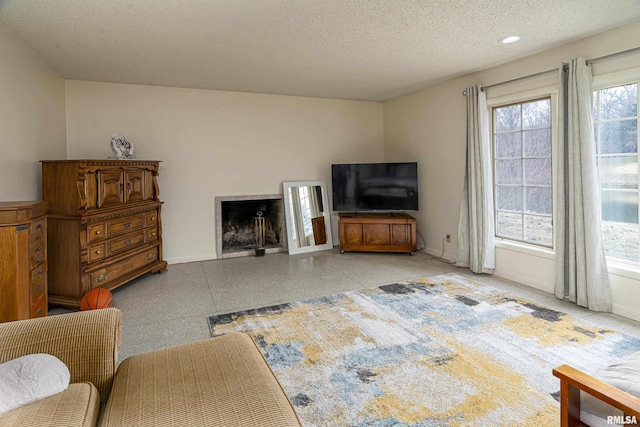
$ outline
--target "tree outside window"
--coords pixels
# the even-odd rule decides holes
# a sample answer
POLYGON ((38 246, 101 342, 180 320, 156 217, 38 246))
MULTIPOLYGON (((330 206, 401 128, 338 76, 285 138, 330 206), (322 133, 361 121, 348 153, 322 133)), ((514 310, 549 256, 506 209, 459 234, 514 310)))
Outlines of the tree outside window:
POLYGON ((496 236, 508 239, 552 247, 552 172, 551 99, 546 98, 493 108, 493 124, 496 236))
POLYGON ((603 236, 607 256, 629 261, 640 262, 640 240, 638 191, 638 83, 634 83, 594 91, 594 132, 602 202, 603 236))

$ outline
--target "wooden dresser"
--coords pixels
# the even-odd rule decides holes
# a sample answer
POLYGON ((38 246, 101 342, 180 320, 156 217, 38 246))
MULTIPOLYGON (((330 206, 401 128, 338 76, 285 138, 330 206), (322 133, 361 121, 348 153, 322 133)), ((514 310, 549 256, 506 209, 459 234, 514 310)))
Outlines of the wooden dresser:
POLYGON ((162 257, 162 240, 161 203, 157 179, 159 162, 139 160, 64 160, 60 161, 42 161, 43 199, 49 203, 48 249, 49 255, 49 303, 78 308, 83 295, 90 290, 99 287, 111 290, 147 273, 166 271, 166 263, 162 257))
POLYGON ((34 202, 0 202, 0 322, 12 321, 44 316, 47 314, 47 203, 40 201, 34 202))

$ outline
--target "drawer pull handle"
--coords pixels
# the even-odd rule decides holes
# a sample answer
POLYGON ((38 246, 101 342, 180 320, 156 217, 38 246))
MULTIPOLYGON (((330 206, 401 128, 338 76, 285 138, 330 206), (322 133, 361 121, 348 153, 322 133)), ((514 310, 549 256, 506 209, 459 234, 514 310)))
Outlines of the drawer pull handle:
POLYGON ((96 253, 95 254, 99 255, 99 254, 103 253, 99 250, 98 250, 94 252, 96 253))
POLYGON ((96 230, 95 234, 98 235, 102 234, 101 233, 101 231, 100 230, 96 230))
POLYGON ((155 217, 151 217, 151 221, 155 221, 156 218, 155 217))
POLYGON ((37 258, 36 261, 36 263, 41 263, 42 261, 42 259, 41 258, 37 258))
POLYGON ((128 229, 129 228, 133 225, 132 224, 131 222, 127 222, 123 224, 124 227, 128 229))
POLYGON ((102 282, 106 280, 108 276, 107 274, 102 274, 96 278, 97 283, 98 282, 102 282))
POLYGON ((43 227, 42 224, 38 224, 36 227, 37 230, 42 230, 43 227))
POLYGON ((156 236, 156 233, 154 232, 151 233, 152 236, 156 236))
POLYGON ((41 291, 42 290, 42 286, 38 285, 36 288, 37 291, 41 291))
POLYGON ((150 260, 154 258, 155 256, 155 254, 148 254, 146 258, 148 259, 146 260, 150 260))
POLYGON ((133 245, 133 239, 128 239, 124 241, 124 244, 127 246, 131 245, 132 243, 133 245))
POLYGON ((37 273, 38 275, 42 276, 44 274, 44 270, 43 269, 39 269, 37 273))

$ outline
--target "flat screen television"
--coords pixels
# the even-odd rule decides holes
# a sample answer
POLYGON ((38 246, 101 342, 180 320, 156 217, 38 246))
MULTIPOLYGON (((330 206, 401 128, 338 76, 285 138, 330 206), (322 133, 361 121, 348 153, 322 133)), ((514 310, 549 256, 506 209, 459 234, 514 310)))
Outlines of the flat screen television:
POLYGON ((405 163, 371 163, 349 164, 332 164, 332 179, 333 211, 395 211, 418 210, 418 185, 417 162, 407 162, 405 163))

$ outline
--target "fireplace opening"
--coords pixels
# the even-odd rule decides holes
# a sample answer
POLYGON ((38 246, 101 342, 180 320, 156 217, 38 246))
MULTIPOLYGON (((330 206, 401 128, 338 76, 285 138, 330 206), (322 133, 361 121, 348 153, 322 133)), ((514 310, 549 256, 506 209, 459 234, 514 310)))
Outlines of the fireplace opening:
POLYGON ((255 219, 261 211, 264 218, 265 238, 264 246, 266 253, 281 252, 286 249, 286 234, 284 226, 284 215, 282 195, 273 196, 244 196, 216 197, 217 247, 218 258, 254 255, 257 243, 255 229, 255 219))

